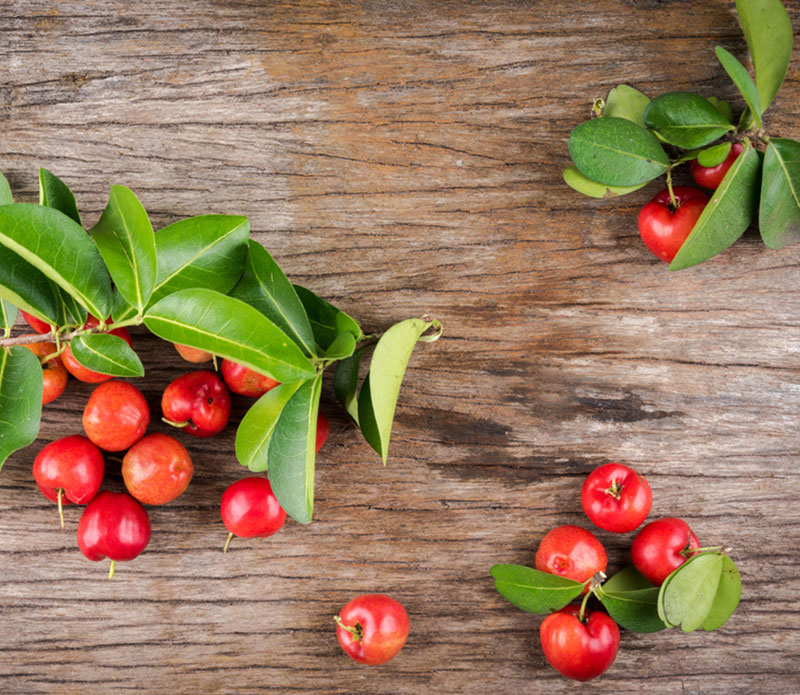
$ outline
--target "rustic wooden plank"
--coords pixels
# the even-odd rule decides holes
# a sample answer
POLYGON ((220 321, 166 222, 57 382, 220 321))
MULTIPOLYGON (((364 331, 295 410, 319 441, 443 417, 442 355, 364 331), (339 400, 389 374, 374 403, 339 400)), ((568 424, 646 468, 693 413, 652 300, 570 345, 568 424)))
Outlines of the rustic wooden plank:
MULTIPOLYGON (((742 56, 746 47, 729 2, 421 2, 59 2, 13 0, 0 5, 0 165, 21 200, 36 200, 36 166, 51 168, 73 187, 87 225, 97 220, 112 182, 135 189, 158 226, 201 211, 247 214, 255 231, 293 278, 336 302, 375 331, 407 316, 431 313, 446 323, 446 337, 415 352, 403 390, 388 466, 382 466, 334 403, 328 386, 323 401, 333 432, 319 459, 315 522, 306 528, 292 523, 268 541, 236 541, 226 557, 217 506, 222 489, 243 474, 233 458, 233 428, 214 440, 188 441, 197 475, 184 497, 152 512, 154 539, 140 559, 121 566, 113 583, 74 548, 79 509, 67 509, 68 531, 59 533, 53 507, 36 492, 29 466, 40 445, 81 428, 77 417, 91 389, 72 380, 69 393, 46 409, 40 442, 9 459, 0 476, 0 688, 4 693, 145 692, 264 693, 575 692, 575 687, 548 667, 538 647, 538 618, 514 610, 495 594, 486 572, 497 561, 531 562, 540 536, 557 523, 584 523, 577 492, 582 479, 597 463, 621 459, 646 473, 657 496, 653 514, 682 516, 704 541, 731 544, 744 578, 744 600, 728 626, 713 634, 624 635, 617 662, 597 685, 615 693, 796 694, 800 680, 796 547, 800 539, 800 515, 796 503, 799 402, 797 248, 768 252, 752 232, 723 256, 692 270, 670 275, 636 240, 635 212, 656 186, 619 201, 587 201, 561 183, 569 130, 586 116, 591 99, 624 80, 649 93, 685 88, 736 100, 711 51, 718 42, 742 56), (331 617, 354 594, 378 590, 400 598, 411 612, 412 636, 398 659, 376 670, 352 665, 336 644, 331 617)), ((133 335, 148 373, 142 387, 155 414, 163 386, 188 367, 164 344, 140 330, 133 335)), ((798 139, 799 67, 796 59, 769 115, 769 128, 798 139)), ((625 564, 628 539, 600 533, 615 568, 625 564)), ((795 27, 800 26, 800 2, 787 2, 795 27)), ((247 402, 237 398, 233 420, 241 419, 247 402)))

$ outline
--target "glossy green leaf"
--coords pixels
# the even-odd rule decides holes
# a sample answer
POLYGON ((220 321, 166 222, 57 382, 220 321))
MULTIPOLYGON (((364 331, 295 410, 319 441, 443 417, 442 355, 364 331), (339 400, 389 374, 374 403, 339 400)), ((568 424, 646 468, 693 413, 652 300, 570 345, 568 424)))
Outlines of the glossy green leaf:
POLYGON ((768 108, 782 83, 790 60, 793 44, 793 30, 789 16, 781 0, 736 0, 736 8, 754 66, 755 77, 762 113, 768 108))
POLYGON ((88 369, 104 374, 120 377, 139 377, 144 376, 144 368, 138 356, 123 338, 109 333, 88 333, 77 336, 70 341, 71 352, 76 361, 88 369))
POLYGON ((658 615, 658 601, 659 589, 642 576, 635 567, 630 566, 617 573, 602 585, 600 599, 610 616, 622 627, 637 632, 654 632, 667 628, 658 615))
POLYGON ((762 112, 759 99, 759 95, 756 86, 747 70, 738 60, 735 56, 721 46, 716 46, 715 51, 719 61, 736 86, 743 97, 751 113, 754 117, 754 124, 756 128, 760 128, 762 112))
POLYGON ((155 237, 147 212, 134 193, 125 186, 111 186, 108 202, 98 222, 90 233, 98 247, 119 293, 132 306, 142 312, 147 303, 156 281, 157 267, 155 237))
POLYGON ((698 153, 697 158, 698 163, 704 167, 714 167, 719 165, 726 159, 730 152, 732 146, 731 142, 724 142, 705 149, 698 153))
POLYGON ((655 130, 668 143, 686 149, 701 147, 718 139, 734 128, 714 105, 701 96, 690 92, 672 92, 660 96, 652 100, 645 113, 645 122, 648 127, 655 130))
POLYGON ((734 116, 732 108, 729 102, 724 100, 721 100, 715 97, 708 97, 708 101, 717 108, 726 120, 728 122, 733 122, 734 116))
POLYGON ((66 184, 59 178, 44 168, 39 168, 39 201, 41 205, 58 210, 68 216, 79 225, 81 225, 81 220, 74 195, 66 184))
POLYGON ((13 305, 4 299, 0 299, 0 327, 5 337, 9 336, 12 328, 16 320, 17 314, 17 307, 13 305))
POLYGON ((82 228, 72 219, 55 209, 33 204, 13 204, 0 207, 0 243, 16 253, 80 302, 95 316, 106 317, 110 313, 111 299, 110 281, 102 258, 96 246, 82 228))
POLYGON ((209 289, 196 288, 179 291, 169 295, 148 309, 143 321, 150 331, 165 340, 197 348, 242 364, 280 382, 291 382, 314 377, 316 372, 312 364, 295 343, 273 323, 257 310, 240 300, 209 289))
POLYGON ((734 562, 729 556, 724 555, 722 561, 722 569, 716 594, 710 610, 702 624, 702 628, 707 631, 715 630, 725 624, 738 606, 741 595, 741 578, 734 562))
POLYGON ((495 581, 495 588, 500 594, 515 606, 530 613, 545 614, 563 608, 583 592, 584 584, 560 576, 547 573, 521 565, 509 564, 499 564, 493 566, 490 571, 495 581))
POLYGON ((420 338, 433 324, 420 319, 408 319, 391 326, 378 341, 373 352, 368 374, 358 399, 359 422, 365 438, 386 464, 391 433, 397 401, 407 365, 413 350, 420 338))
POLYGON ((800 142, 788 139, 773 138, 769 143, 764 157, 759 214, 759 226, 762 239, 769 248, 778 248, 800 240, 800 142))
POLYGON ((668 268, 678 270, 698 264, 718 254, 734 243, 745 231, 753 219, 755 214, 761 163, 758 155, 748 141, 742 152, 735 160, 668 268))
POLYGON ((613 88, 608 94, 603 112, 603 117, 617 117, 629 120, 644 128, 644 113, 651 99, 638 90, 625 84, 620 84, 613 88))
POLYGON ((61 307, 57 296, 54 290, 54 284, 50 282, 46 276, 14 252, 0 244, 0 297, 40 319, 52 324, 58 324, 61 313, 61 307))
POLYGON ((274 494, 288 515, 300 523, 305 524, 311 521, 313 514, 316 430, 322 378, 321 374, 313 379, 303 383, 284 407, 272 434, 268 452, 269 477, 274 494))
POLYGON ((247 259, 242 276, 230 294, 256 308, 278 326, 303 349, 308 356, 315 356, 315 343, 314 334, 305 309, 293 286, 275 261, 262 245, 252 239, 249 243, 247 259))
POLYGON ((323 356, 327 359, 340 360, 350 357, 355 352, 356 342, 351 332, 340 332, 325 352, 323 356))
POLYGON ((5 205, 13 203, 13 195, 8 181, 4 175, 0 171, 0 205, 5 205))
POLYGON ((707 552, 693 556, 667 577, 660 590, 658 599, 659 615, 669 628, 680 625, 683 632, 690 632, 698 629, 709 615, 716 596, 723 565, 723 554, 718 552, 707 552))
POLYGON ((235 445, 236 456, 241 465, 248 467, 251 471, 258 472, 268 470, 268 451, 271 438, 284 407, 303 383, 299 382, 280 384, 261 396, 250 408, 239 425, 236 436, 235 445))
POLYGON ((181 220, 156 232, 157 278, 149 303, 155 303, 167 295, 182 289, 204 288, 226 293, 230 291, 241 277, 247 253, 247 242, 250 229, 247 217, 224 215, 205 215, 181 220))
POLYGON ((0 469, 8 456, 13 452, 32 443, 38 434, 41 416, 43 381, 40 363, 32 351, 22 346, 14 346, 9 349, 0 349, 0 469))
POLYGON ((668 157, 654 135, 626 119, 613 117, 604 117, 587 121, 577 126, 570 135, 569 150, 577 169, 589 179, 611 186, 637 186, 645 183, 664 173, 669 165, 668 157))
POLYGON ((323 352, 328 349, 340 332, 345 331, 350 332, 354 337, 356 341, 360 341, 364 336, 359 324, 351 317, 301 285, 293 285, 305 309, 312 327, 316 343, 323 352))
POLYGON ((646 183, 625 187, 604 185, 592 180, 585 176, 575 167, 569 167, 563 171, 563 178, 566 184, 578 192, 584 195, 595 198, 610 198, 628 194, 643 187, 646 183))
POLYGON ((337 398, 344 408, 357 424, 359 423, 358 408, 358 377, 360 362, 364 351, 363 347, 349 357, 337 363, 334 378, 334 391, 337 398))

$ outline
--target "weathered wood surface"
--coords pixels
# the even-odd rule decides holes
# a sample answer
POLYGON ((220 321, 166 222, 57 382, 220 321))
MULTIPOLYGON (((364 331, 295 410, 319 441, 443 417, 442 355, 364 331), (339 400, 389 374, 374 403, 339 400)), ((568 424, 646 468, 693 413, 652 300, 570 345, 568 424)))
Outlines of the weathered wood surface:
MULTIPOLYGON (((36 167, 47 166, 72 185, 88 224, 97 220, 111 183, 135 189, 159 226, 188 215, 212 211, 244 214, 289 274, 378 330, 401 318, 429 313, 445 322, 445 338, 415 352, 401 398, 389 463, 385 470, 326 392, 322 404, 332 421, 332 438, 318 459, 316 520, 308 528, 292 523, 270 540, 236 541, 226 557, 217 503, 224 487, 244 474, 233 458, 234 429, 215 439, 188 441, 197 477, 184 497, 151 513, 155 533, 146 552, 107 582, 104 567, 87 562, 75 547, 78 508, 67 509, 68 532, 58 532, 54 507, 38 494, 30 475, 31 460, 42 444, 80 429, 79 414, 91 388, 71 381, 69 394, 46 409, 40 442, 10 458, 0 477, 0 692, 11 693, 573 693, 596 687, 615 693, 800 693, 798 433, 800 414, 798 247, 768 252, 752 232, 723 256, 692 270, 671 274, 638 243, 634 214, 656 185, 622 200, 594 202, 572 193, 561 181, 569 130, 586 116, 591 99, 624 80, 651 94, 683 88, 734 99, 734 89, 712 58, 714 44, 746 52, 730 2, 710 2, 426 2, 44 2, 7 0, 0 5, 0 165, 21 200, 36 200, 36 167), (579 484, 594 465, 610 460, 626 461, 648 475, 655 492, 654 514, 685 517, 703 541, 729 543, 744 576, 744 598, 731 623, 713 634, 624 635, 616 663, 597 685, 577 686, 548 668, 538 646, 539 618, 519 612, 497 596, 486 573, 495 561, 531 563, 539 538, 555 524, 589 522, 580 514, 579 484), (331 617, 352 595, 384 590, 403 601, 411 613, 412 638, 396 661, 373 670, 350 663, 336 643, 331 617)), ((148 371, 142 387, 155 413, 163 386, 187 366, 164 344, 140 331, 134 337, 148 371)), ((773 131, 799 138, 800 58, 796 58, 767 121, 773 131)), ((628 540, 601 533, 615 568, 625 564, 628 540)), ((788 3, 795 27, 800 27, 800 2, 788 3)))

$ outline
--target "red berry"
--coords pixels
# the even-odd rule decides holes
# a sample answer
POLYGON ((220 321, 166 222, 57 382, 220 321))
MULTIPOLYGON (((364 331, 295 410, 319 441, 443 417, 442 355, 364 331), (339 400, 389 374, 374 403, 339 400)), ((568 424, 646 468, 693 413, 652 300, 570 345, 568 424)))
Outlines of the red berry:
POLYGON ((30 327, 39 334, 50 333, 54 327, 44 321, 39 319, 20 309, 20 314, 30 327))
POLYGON ((663 518, 648 524, 641 529, 634 539, 631 548, 632 562, 642 575, 656 586, 660 586, 669 574, 686 561, 691 555, 691 550, 700 546, 697 538, 685 521, 675 518, 663 518))
POLYGON ((91 394, 83 414, 83 425, 89 439, 99 447, 108 451, 121 451, 130 447, 143 436, 150 421, 150 414, 146 401, 137 387, 125 381, 113 380, 97 386, 91 394))
POLYGON ((536 553, 535 566, 538 570, 565 577, 582 583, 590 579, 599 572, 604 572, 607 566, 607 556, 604 547, 592 533, 578 526, 564 525, 555 528, 548 532, 542 540, 536 553))
POLYGON ((144 504, 155 505, 166 504, 179 496, 186 490, 193 474, 193 466, 189 453, 182 444, 167 434, 155 433, 143 437, 130 448, 124 457, 121 471, 126 488, 131 495, 144 504))
POLYGON ((329 423, 325 415, 320 411, 318 415, 316 431, 316 436, 315 451, 317 454, 326 441, 329 435, 329 423))
POLYGON ((52 358, 45 362, 44 359, 56 352, 57 348, 55 344, 50 342, 43 342, 23 345, 37 357, 42 368, 43 385, 42 400, 43 405, 50 403, 61 395, 67 386, 68 375, 59 357, 52 358))
POLYGON ((211 353, 195 348, 175 343, 174 347, 184 360, 194 363, 202 363, 212 360, 213 357, 211 353))
POLYGON ((641 209, 638 219, 638 228, 642 239, 648 249, 664 262, 671 262, 690 233, 708 202, 708 196, 700 190, 689 187, 674 187, 673 191, 677 204, 677 208, 672 208, 668 189, 663 190, 641 209))
MULTIPOLYGON (((100 383, 111 380, 112 376, 99 373, 82 366, 74 357, 68 344, 61 356, 62 361, 68 372, 77 379, 87 383, 100 383)), ((111 334, 123 338, 132 347, 132 341, 129 333, 125 327, 110 331, 111 334)), ((92 328, 98 325, 100 321, 95 317, 90 315, 84 325, 84 328, 92 328)))
POLYGON ((382 664, 393 658, 405 644, 409 631, 409 619, 406 611, 401 603, 384 594, 367 594, 355 598, 343 607, 337 617, 337 638, 344 652, 357 662, 370 665, 382 664))
POLYGON ((225 547, 225 551, 233 535, 245 538, 270 536, 277 532, 284 524, 286 514, 274 494, 268 479, 259 477, 249 477, 240 480, 229 486, 222 495, 221 506, 222 519, 230 534, 225 547))
POLYGON ((279 382, 269 377, 230 360, 223 359, 221 369, 224 380, 230 390, 240 395, 251 397, 259 397, 279 384, 279 382))
POLYGON ((619 463, 607 463, 596 468, 584 481, 581 492, 581 503, 584 511, 592 522, 601 529, 617 533, 624 533, 636 529, 648 515, 652 504, 652 492, 645 478, 632 469, 619 463))
POLYGON ((699 185, 709 189, 716 189, 722 181, 734 162, 742 152, 744 148, 741 143, 734 143, 726 159, 720 164, 713 167, 705 167, 700 165, 696 159, 690 161, 690 171, 695 182, 699 185))
POLYGON ((161 403, 162 411, 166 421, 188 433, 198 437, 210 437, 221 431, 227 424, 231 409, 230 396, 225 386, 215 373, 204 370, 187 373, 173 380, 163 392, 161 403))

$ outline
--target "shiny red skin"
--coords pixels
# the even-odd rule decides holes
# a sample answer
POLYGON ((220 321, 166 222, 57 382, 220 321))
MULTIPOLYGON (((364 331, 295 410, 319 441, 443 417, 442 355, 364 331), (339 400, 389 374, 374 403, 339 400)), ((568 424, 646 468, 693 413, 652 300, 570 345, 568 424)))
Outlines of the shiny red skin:
POLYGON ((51 333, 53 326, 41 320, 22 310, 20 310, 20 314, 22 317, 35 332, 39 334, 51 333))
POLYGON ((564 525, 553 529, 545 535, 538 548, 535 560, 535 566, 538 570, 565 577, 581 583, 590 579, 598 572, 605 571, 607 564, 607 556, 604 547, 592 533, 578 526, 564 525))
POLYGON ((692 187, 674 187, 673 191, 679 206, 673 212, 668 189, 663 190, 641 209, 638 218, 638 227, 641 238, 648 249, 662 261, 671 262, 690 233, 709 200, 704 192, 692 187))
MULTIPOLYGON (((78 380, 88 383, 100 383, 112 380, 112 376, 99 373, 88 369, 79 363, 72 354, 70 346, 67 345, 61 356, 62 361, 67 371, 78 380)), ((130 335, 125 327, 110 331, 111 334, 123 338, 132 348, 132 343, 130 335)), ((98 325, 99 321, 96 317, 90 315, 84 325, 84 328, 92 328, 98 325)))
POLYGON ((232 392, 249 397, 259 397, 279 385, 280 382, 252 370, 231 360, 222 359, 221 372, 226 384, 232 392))
POLYGON ((195 348, 188 346, 174 343, 174 347, 184 360, 193 363, 202 363, 212 360, 213 357, 211 353, 195 348))
POLYGON ((102 449, 109 451, 121 451, 129 448, 143 436, 150 422, 150 414, 146 401, 138 388, 128 382, 117 380, 113 380, 97 386, 92 393, 84 410, 82 421, 85 432, 91 441, 102 449))
POLYGON ((274 494, 268 479, 259 477, 248 477, 235 482, 224 491, 221 502, 221 517, 228 531, 236 536, 246 538, 271 536, 284 525, 286 514, 274 494))
POLYGON ((646 479, 631 468, 618 463, 607 463, 596 468, 584 481, 581 492, 581 502, 584 512, 595 525, 604 530, 616 533, 625 533, 635 530, 646 518, 652 506, 652 491, 646 479))
POLYGON ((726 159, 720 164, 713 167, 704 167, 699 164, 696 159, 690 161, 690 172, 695 182, 699 185, 712 190, 717 188, 732 165, 744 149, 744 146, 740 143, 734 143, 726 159))
POLYGON ((102 482, 105 468, 103 455, 99 448, 83 435, 71 435, 52 442, 44 447, 37 455, 33 464, 33 476, 39 489, 46 498, 54 502, 58 500, 58 489, 62 490, 62 505, 72 504, 86 504, 94 498, 98 491, 102 482))
POLYGON ((642 575, 656 586, 661 586, 668 575, 686 561, 692 554, 683 552, 700 546, 698 539, 685 521, 675 518, 663 518, 645 525, 634 538, 631 548, 632 562, 642 575))
POLYGON ((330 426, 326 417, 321 411, 318 414, 316 434, 315 452, 317 454, 326 441, 329 435, 330 426))
POLYGON ((149 542, 151 530, 148 514, 142 505, 128 494, 102 491, 86 507, 78 524, 78 543, 81 551, 89 560, 99 561, 107 557, 115 561, 128 561, 137 557, 149 542))
POLYGON ((42 401, 43 405, 50 403, 61 395, 67 386, 68 374, 58 357, 43 362, 44 358, 56 352, 57 348, 55 344, 50 342, 43 342, 23 345, 36 355, 42 367, 43 384, 42 401))
POLYGON ((193 475, 193 466, 189 453, 181 443, 171 436, 159 432, 145 436, 133 445, 124 456, 121 471, 128 492, 143 504, 162 505, 174 500, 186 490, 193 475))
POLYGON ((579 605, 570 605, 547 616, 540 626, 540 638, 544 654, 550 664, 565 677, 579 681, 586 681, 597 677, 606 671, 612 664, 617 654, 620 638, 619 627, 606 613, 585 611, 583 624, 579 619, 579 605))
POLYGON ((345 653, 359 663, 370 665, 382 664, 393 658, 404 645, 408 637, 410 624, 407 612, 401 603, 384 594, 369 594, 356 597, 342 608, 338 617, 344 626, 358 629, 360 625, 361 638, 337 624, 337 638, 345 653))
POLYGON ((184 374, 172 381, 162 394, 161 407, 165 419, 173 423, 187 423, 179 428, 197 437, 210 437, 224 429, 230 416, 231 402, 227 388, 215 373, 205 370, 184 374))

